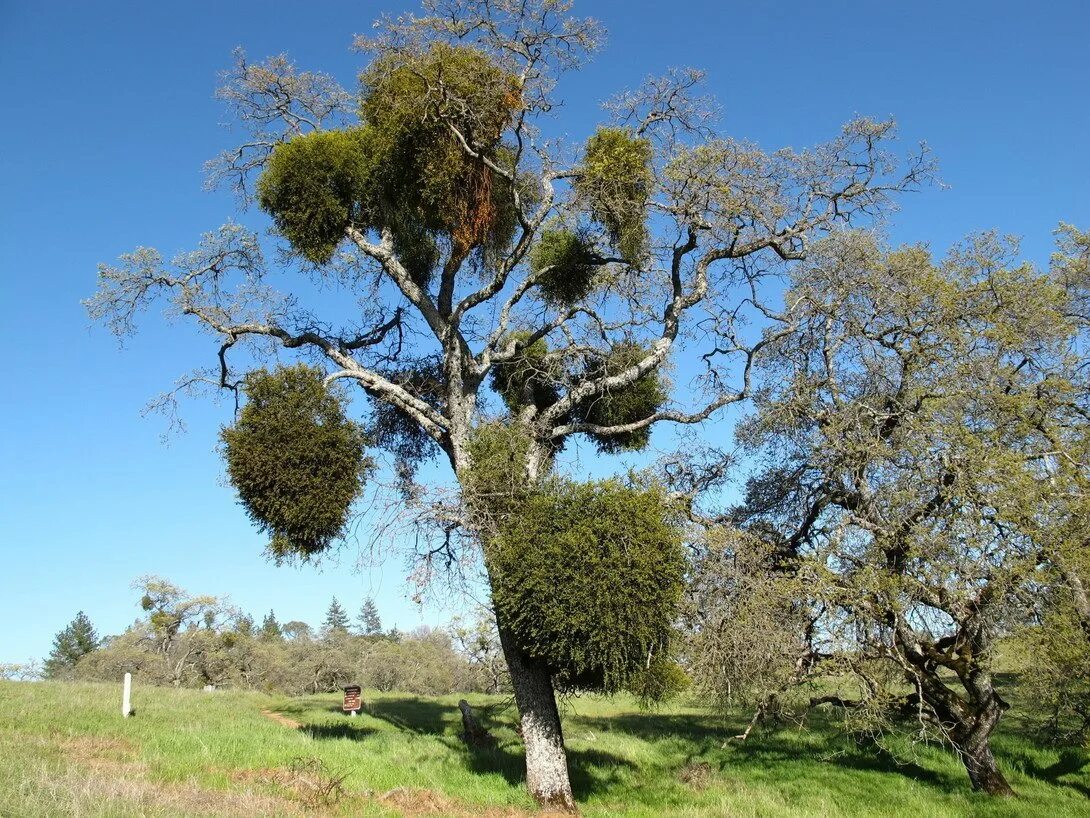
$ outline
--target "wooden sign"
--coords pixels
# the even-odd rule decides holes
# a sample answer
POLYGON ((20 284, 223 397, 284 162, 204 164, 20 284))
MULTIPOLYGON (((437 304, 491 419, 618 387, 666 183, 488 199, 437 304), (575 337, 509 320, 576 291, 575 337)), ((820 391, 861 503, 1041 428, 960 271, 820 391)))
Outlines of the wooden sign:
POLYGON ((344 688, 343 710, 347 712, 355 712, 361 709, 362 704, 361 691, 361 686, 348 686, 344 688))

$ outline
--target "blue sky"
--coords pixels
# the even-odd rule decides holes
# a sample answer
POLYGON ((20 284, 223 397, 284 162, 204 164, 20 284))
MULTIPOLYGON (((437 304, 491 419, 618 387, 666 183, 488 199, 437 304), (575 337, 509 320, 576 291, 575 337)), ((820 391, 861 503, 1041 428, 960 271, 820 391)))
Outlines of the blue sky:
MULTIPOLYGON (((0 662, 46 655, 52 636, 83 608, 103 633, 117 633, 139 613, 129 583, 142 573, 159 573, 195 592, 224 594, 256 616, 273 607, 281 618, 318 622, 332 595, 354 610, 364 596, 375 595, 385 622, 405 628, 444 620, 443 611, 418 608, 407 599, 400 558, 359 573, 351 550, 320 568, 273 566, 223 480, 215 436, 231 409, 206 401, 184 406, 189 432, 162 445, 163 420, 139 416, 144 404, 214 352, 207 339, 150 315, 139 337, 122 352, 105 330, 91 327, 79 302, 95 289, 95 266, 143 243, 170 255, 194 246, 201 232, 222 224, 234 211, 230 195, 203 192, 201 163, 231 143, 212 90, 234 47, 241 44, 255 58, 286 50, 302 67, 328 71, 351 87, 361 59, 348 48, 353 33, 367 31, 374 16, 403 7, 390 2, 66 3, 0 1, 0 74, 5 78, 4 127, 0 133, 0 305, 6 349, 0 368, 0 662)), ((1078 0, 1040 4, 1005 2, 662 2, 586 0, 577 9, 602 19, 610 39, 594 63, 562 85, 564 128, 574 137, 585 136, 601 118, 598 101, 672 65, 707 68, 709 87, 723 103, 725 130, 769 148, 810 145, 828 138, 854 113, 897 117, 905 146, 926 139, 940 159, 946 188, 907 197, 890 230, 895 241, 927 241, 940 251, 970 231, 993 228, 1022 236, 1025 256, 1044 264, 1051 249, 1051 231, 1060 219, 1090 228, 1090 100, 1090 5, 1078 0)))

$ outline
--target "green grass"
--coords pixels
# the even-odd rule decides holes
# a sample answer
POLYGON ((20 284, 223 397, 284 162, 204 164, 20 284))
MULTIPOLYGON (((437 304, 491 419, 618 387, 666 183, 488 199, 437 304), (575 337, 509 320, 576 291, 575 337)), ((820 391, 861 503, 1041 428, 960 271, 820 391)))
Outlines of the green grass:
MULTIPOLYGON (((0 816, 37 816, 405 814, 515 816, 534 807, 523 791, 521 747, 513 730, 515 713, 498 697, 469 696, 484 718, 499 740, 497 748, 473 753, 460 742, 457 697, 427 698, 364 691, 368 710, 355 719, 342 714, 334 694, 286 700, 252 693, 135 688, 136 717, 124 720, 119 716, 120 685, 0 682, 0 816), (335 807, 304 810, 308 789, 285 772, 296 758, 320 759, 327 770, 344 775, 345 798, 335 807), (301 724, 298 728, 268 718, 264 709, 301 724)), ((1039 747, 1017 718, 1010 718, 993 743, 998 759, 1019 797, 1005 802, 971 792, 959 761, 941 748, 908 748, 897 761, 853 746, 825 716, 813 714, 804 729, 791 725, 755 732, 745 744, 727 740, 746 720, 744 712, 725 720, 685 706, 644 714, 629 700, 586 697, 569 701, 564 714, 573 785, 585 816, 684 816, 1090 816, 1090 756, 1084 748, 1039 747), (705 764, 704 782, 686 783, 681 771, 705 764)))

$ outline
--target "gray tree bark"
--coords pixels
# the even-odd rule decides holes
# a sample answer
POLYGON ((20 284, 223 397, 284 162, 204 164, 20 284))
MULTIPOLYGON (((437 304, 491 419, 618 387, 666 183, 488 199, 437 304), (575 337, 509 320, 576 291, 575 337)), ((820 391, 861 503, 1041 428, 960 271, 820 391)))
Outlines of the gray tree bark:
POLYGON ((556 810, 577 812, 569 778, 561 723, 550 672, 542 663, 528 656, 519 649, 512 636, 501 623, 499 629, 500 638, 509 669, 520 718, 521 730, 526 756, 527 789, 541 806, 556 810))
POLYGON ((1053 558, 1053 563, 1057 566, 1070 590, 1073 602, 1080 625, 1086 637, 1090 640, 1090 598, 1079 574, 1071 564, 1057 554, 1053 558))

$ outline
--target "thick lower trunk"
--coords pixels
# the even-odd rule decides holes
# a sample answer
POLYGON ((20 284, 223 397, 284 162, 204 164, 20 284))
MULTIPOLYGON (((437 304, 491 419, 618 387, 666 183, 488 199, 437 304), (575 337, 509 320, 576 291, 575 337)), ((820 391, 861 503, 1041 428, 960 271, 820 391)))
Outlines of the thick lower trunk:
POLYGON ((526 779, 529 792, 541 806, 575 813, 576 809, 569 778, 561 724, 551 677, 546 667, 524 654, 501 626, 500 635, 510 674, 520 718, 526 761, 526 779))
POLYGON ((997 796, 1009 797, 1016 795, 1000 771, 990 748, 990 738, 1009 705, 996 691, 991 674, 983 658, 987 653, 985 620, 979 617, 982 607, 978 606, 974 614, 959 622, 959 632, 934 641, 909 629, 901 619, 895 619, 897 644, 906 667, 911 667, 907 680, 916 688, 933 721, 943 726, 943 731, 965 765, 973 789, 997 796), (944 667, 955 673, 962 690, 957 694, 939 674, 944 667), (940 665, 935 662, 936 655, 944 662, 940 665))
POLYGON ((949 725, 953 725, 948 736, 966 768, 973 789, 995 796, 1010 797, 1016 795, 999 769, 990 747, 990 739, 1008 705, 992 688, 990 675, 979 671, 967 678, 965 687, 970 696, 960 709, 955 708, 939 709, 940 720, 949 725))
POLYGON ((958 749, 967 770, 973 789, 997 796, 1008 797, 1013 797, 1015 793, 999 769, 986 738, 981 743, 958 749))

